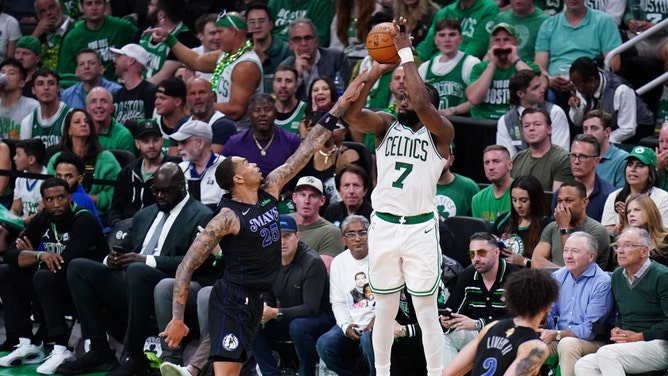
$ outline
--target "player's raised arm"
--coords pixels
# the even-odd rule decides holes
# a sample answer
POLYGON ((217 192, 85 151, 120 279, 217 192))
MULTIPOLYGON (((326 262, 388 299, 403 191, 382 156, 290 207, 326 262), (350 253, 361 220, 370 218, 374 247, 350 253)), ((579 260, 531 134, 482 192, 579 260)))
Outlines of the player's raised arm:
POLYGON ((344 114, 351 102, 355 101, 359 96, 366 83, 362 80, 355 80, 348 87, 329 112, 323 116, 308 134, 294 154, 289 157, 284 164, 275 169, 266 177, 266 181, 263 189, 275 197, 278 197, 283 186, 299 172, 308 162, 316 150, 320 150, 324 144, 331 135, 332 130, 336 129, 340 117, 344 114))
POLYGON ((406 86, 410 102, 420 121, 434 136, 440 153, 444 157, 449 155, 449 148, 454 138, 454 128, 448 119, 447 119, 438 112, 438 106, 434 104, 425 84, 418 72, 418 68, 414 61, 411 47, 412 43, 405 26, 406 20, 401 16, 399 21, 395 21, 395 29, 394 40, 401 59, 401 63, 404 69, 406 86))

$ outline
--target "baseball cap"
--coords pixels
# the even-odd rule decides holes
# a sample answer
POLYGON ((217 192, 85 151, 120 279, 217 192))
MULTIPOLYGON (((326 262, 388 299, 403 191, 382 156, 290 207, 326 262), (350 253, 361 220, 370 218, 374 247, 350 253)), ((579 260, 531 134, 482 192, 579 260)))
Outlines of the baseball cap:
POLYGON ((177 131, 170 136, 170 138, 178 142, 184 141, 191 137, 197 137, 205 139, 211 141, 213 136, 211 126, 204 122, 197 120, 190 120, 180 126, 177 131))
POLYGON ((147 51, 141 46, 137 44, 131 43, 133 44, 128 44, 119 49, 111 47, 108 49, 113 53, 119 55, 124 55, 133 58, 140 64, 143 66, 147 66, 149 59, 149 55, 147 51))
POLYGON ((501 29, 505 30, 512 36, 516 38, 517 38, 517 35, 514 27, 507 23, 503 22, 497 24, 492 28, 491 35, 493 35, 497 30, 501 29))
POLYGON ((157 89, 157 92, 171 97, 178 98, 185 98, 187 93, 186 85, 180 78, 170 77, 160 82, 157 89))
POLYGON ((655 166, 657 165, 657 158, 655 152, 650 148, 642 146, 635 146, 629 154, 625 159, 636 158, 646 165, 650 165, 655 166))
POLYGON ((314 188, 322 194, 324 192, 322 183, 318 178, 311 176, 304 176, 299 179, 295 187, 295 191, 296 191, 302 186, 309 186, 314 188))
POLYGON ((162 134, 158 124, 155 120, 151 119, 145 119, 138 121, 134 128, 135 130, 135 139, 138 139, 145 135, 150 133, 157 134, 161 135, 162 134))
POLYGON ((33 52, 37 55, 42 55, 42 51, 41 44, 36 37, 29 35, 31 36, 23 36, 17 40, 16 48, 24 48, 29 50, 33 52))
POLYGON ((295 219, 288 215, 283 214, 279 216, 280 226, 280 231, 283 232, 298 232, 298 228, 295 219))

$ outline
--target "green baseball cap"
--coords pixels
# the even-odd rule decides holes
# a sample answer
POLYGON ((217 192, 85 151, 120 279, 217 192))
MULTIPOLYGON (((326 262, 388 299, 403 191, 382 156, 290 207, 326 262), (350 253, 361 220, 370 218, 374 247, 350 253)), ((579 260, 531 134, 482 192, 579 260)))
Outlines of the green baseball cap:
POLYGON ((657 163, 657 158, 655 152, 650 148, 642 146, 635 146, 629 154, 625 159, 636 158, 641 162, 646 165, 651 165, 656 167, 657 163))
POLYGON ((495 32, 500 29, 506 30, 510 35, 516 38, 517 38, 517 35, 514 27, 507 23, 503 22, 497 24, 493 27, 491 32, 490 35, 494 35, 495 32))
POLYGON ((22 48, 27 49, 33 52, 37 55, 42 55, 42 51, 41 44, 38 39, 33 36, 23 36, 17 40, 16 48, 22 48))

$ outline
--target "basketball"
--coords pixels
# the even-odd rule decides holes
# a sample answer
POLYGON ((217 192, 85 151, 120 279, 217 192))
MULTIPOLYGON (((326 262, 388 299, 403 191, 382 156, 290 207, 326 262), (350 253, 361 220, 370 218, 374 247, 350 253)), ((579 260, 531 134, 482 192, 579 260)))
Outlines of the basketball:
POLYGON ((375 60, 382 64, 392 64, 401 61, 394 43, 393 37, 394 31, 394 25, 390 22, 385 22, 375 25, 369 33, 366 40, 366 47, 370 55, 375 60))

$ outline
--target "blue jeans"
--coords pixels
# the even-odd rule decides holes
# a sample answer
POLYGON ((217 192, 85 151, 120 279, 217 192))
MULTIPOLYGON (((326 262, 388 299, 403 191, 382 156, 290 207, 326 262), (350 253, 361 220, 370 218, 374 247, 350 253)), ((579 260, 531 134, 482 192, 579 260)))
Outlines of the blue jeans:
POLYGON ((364 353, 369 353, 373 354, 373 349, 371 346, 371 332, 368 331, 363 334, 360 342, 355 341, 345 336, 338 326, 333 326, 329 331, 325 333, 318 339, 316 347, 319 355, 329 369, 341 376, 348 376, 369 375, 369 368, 364 353))
POLYGON ((272 354, 272 344, 282 341, 291 340, 299 360, 299 368, 298 372, 300 376, 315 376, 315 371, 318 360, 316 349, 316 342, 322 333, 328 330, 336 322, 332 313, 319 312, 315 317, 301 318, 296 318, 288 322, 272 320, 265 324, 265 327, 260 330, 252 344, 253 353, 263 375, 268 376, 280 375, 281 371, 278 367, 272 354))

